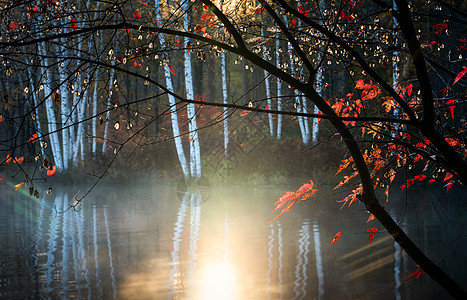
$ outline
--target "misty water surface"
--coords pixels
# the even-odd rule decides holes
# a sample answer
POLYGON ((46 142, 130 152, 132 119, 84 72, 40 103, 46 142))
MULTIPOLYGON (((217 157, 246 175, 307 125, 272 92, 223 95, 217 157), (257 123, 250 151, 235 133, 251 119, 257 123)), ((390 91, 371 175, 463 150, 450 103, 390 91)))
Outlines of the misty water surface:
MULTIPOLYGON (((215 187, 204 200, 197 194, 177 197, 174 186, 139 187, 115 186, 99 186, 86 198, 79 212, 56 213, 69 205, 80 188, 75 187, 57 188, 52 195, 44 195, 37 200, 12 189, 0 198, 0 299, 69 299, 358 299, 442 299, 447 296, 424 274, 420 280, 404 281, 417 267, 388 236, 375 220, 366 224, 367 215, 362 204, 341 209, 336 197, 321 197, 301 203, 275 222, 267 223, 275 216, 272 212, 274 202, 289 188, 215 187), (380 231, 370 245, 366 230, 376 226, 380 231), (346 232, 339 241, 328 246, 336 231, 346 232)), ((466 228, 465 206, 458 205, 464 196, 450 194, 451 202, 447 204, 444 190, 414 189, 407 194, 407 199, 393 198, 387 207, 398 220, 406 213, 400 224, 433 260, 443 258, 438 264, 465 287, 467 271, 461 262, 465 262, 467 241, 463 239, 448 253, 466 228), (413 201, 415 193, 419 201, 413 201)))

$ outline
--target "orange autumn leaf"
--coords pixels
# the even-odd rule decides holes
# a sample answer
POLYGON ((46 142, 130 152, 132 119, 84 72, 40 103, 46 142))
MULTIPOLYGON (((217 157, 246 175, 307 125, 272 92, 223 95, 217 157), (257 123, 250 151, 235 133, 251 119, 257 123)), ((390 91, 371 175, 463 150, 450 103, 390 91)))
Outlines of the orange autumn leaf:
POLYGON ((370 244, 375 236, 375 233, 379 230, 376 228, 371 228, 367 230, 369 233, 369 242, 370 244))
POLYGON ((334 189, 334 190, 339 188, 343 186, 343 185, 347 183, 353 178, 358 175, 358 171, 353 172, 350 176, 344 176, 344 180, 341 181, 334 189))
POLYGON ((336 175, 346 168, 347 168, 351 161, 352 163, 353 159, 352 157, 347 158, 349 159, 342 160, 342 164, 339 167, 336 173, 334 174, 336 175))
POLYGON ((331 241, 329 245, 330 247, 334 242, 338 241, 338 240, 342 235, 342 231, 340 231, 336 233, 334 237, 331 241))
POLYGON ((420 267, 419 269, 411 273, 405 280, 405 282, 406 282, 411 279, 411 278, 415 276, 417 280, 418 280, 423 272, 423 271, 420 267))
POLYGON ((305 183, 295 192, 288 191, 274 204, 275 208, 273 212, 284 206, 285 206, 279 214, 272 220, 269 223, 274 221, 280 216, 290 210, 294 204, 307 199, 311 197, 312 195, 318 191, 312 187, 315 185, 311 179, 309 183, 305 183))
POLYGON ((23 157, 15 157, 14 162, 14 163, 19 165, 19 164, 23 163, 24 159, 24 155, 23 157))
POLYGON ((27 143, 31 142, 32 143, 36 142, 35 141, 38 137, 38 135, 37 134, 33 134, 31 137, 31 138, 28 139, 27 143))
POLYGON ((352 204, 357 200, 358 200, 363 191, 363 188, 361 184, 356 188, 358 189, 353 190, 351 194, 350 194, 345 198, 343 200, 339 200, 337 201, 338 203, 343 202, 342 208, 343 207, 348 204, 349 208, 351 204, 352 204))
POLYGON ((375 216, 372 214, 371 213, 368 219, 367 218, 367 223, 375 219, 375 216))
POLYGON ((48 175, 46 176, 51 176, 55 174, 56 172, 56 165, 54 165, 51 170, 49 169, 46 174, 48 175))
POLYGON ((7 153, 7 156, 5 160, 6 165, 7 164, 11 162, 12 158, 9 153, 8 155, 7 153))
POLYGON ((16 191, 25 185, 25 184, 26 183, 22 182, 16 185, 15 186, 16 189, 14 190, 16 191))

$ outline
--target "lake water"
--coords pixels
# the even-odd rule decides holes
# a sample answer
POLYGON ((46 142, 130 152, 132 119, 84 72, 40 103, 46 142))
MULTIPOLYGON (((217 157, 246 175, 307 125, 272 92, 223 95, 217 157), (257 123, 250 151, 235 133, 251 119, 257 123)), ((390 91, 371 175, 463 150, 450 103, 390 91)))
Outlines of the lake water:
MULTIPOLYGON (((296 205, 290 212, 271 223, 273 204, 287 188, 216 187, 202 200, 198 194, 177 195, 173 186, 99 186, 85 199, 80 211, 57 213, 70 205, 79 188, 73 187, 55 188, 53 195, 44 195, 39 199, 31 198, 4 183, 0 200, 0 299, 7 299, 226 299, 450 299, 425 273, 419 280, 404 281, 417 267, 390 238, 376 221, 365 223, 368 216, 361 204, 341 209, 335 198, 323 196, 296 205), (380 230, 370 245, 366 229, 376 227, 380 230), (335 244, 328 246, 335 233, 342 230, 346 233, 335 244)), ((460 284, 467 288, 467 238, 459 240, 467 229, 465 197, 462 193, 413 188, 405 199, 392 199, 388 208, 413 239, 435 262, 447 254, 438 264, 460 284)))

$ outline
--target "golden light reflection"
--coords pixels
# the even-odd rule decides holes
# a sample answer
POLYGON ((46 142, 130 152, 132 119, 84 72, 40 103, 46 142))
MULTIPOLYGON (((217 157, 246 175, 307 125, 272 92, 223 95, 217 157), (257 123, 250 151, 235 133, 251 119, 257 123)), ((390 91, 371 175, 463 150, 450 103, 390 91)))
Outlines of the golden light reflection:
POLYGON ((216 262, 208 264, 201 270, 198 285, 199 293, 197 295, 196 299, 210 300, 211 299, 220 299, 227 300, 236 299, 236 277, 235 270, 230 263, 225 261, 223 262, 216 262))

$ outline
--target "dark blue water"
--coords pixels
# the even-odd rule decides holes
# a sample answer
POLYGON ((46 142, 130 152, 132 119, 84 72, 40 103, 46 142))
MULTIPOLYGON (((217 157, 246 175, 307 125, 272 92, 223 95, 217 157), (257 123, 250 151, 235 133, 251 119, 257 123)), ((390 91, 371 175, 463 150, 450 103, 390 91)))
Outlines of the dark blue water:
MULTIPOLYGON (((174 187, 160 186, 99 186, 85 200, 80 211, 60 212, 71 204, 80 187, 56 187, 52 195, 42 195, 40 199, 32 198, 4 183, 0 199, 0 299, 234 299, 450 299, 425 273, 419 280, 404 281, 417 267, 390 238, 376 221, 366 223, 368 215, 360 203, 341 210, 336 197, 322 196, 299 204, 284 216, 271 223, 273 204, 287 188, 214 187, 209 195, 189 194, 178 198, 174 187), (374 226, 380 230, 370 245, 366 230, 374 226), (345 233, 335 244, 328 246, 334 234, 342 229, 345 233)), ((387 208, 419 246, 461 285, 467 288, 467 238, 460 239, 467 230, 466 200, 460 189, 447 192, 433 188, 418 189, 414 188, 405 196, 393 195, 387 208)))

